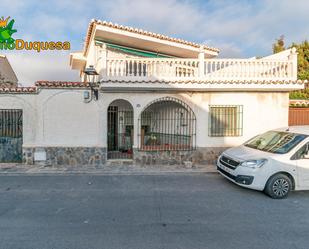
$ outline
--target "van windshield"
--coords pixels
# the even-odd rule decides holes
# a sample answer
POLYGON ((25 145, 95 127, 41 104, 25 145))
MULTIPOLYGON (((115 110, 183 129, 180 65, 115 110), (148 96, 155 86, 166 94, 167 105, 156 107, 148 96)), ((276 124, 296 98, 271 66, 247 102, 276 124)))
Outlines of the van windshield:
POLYGON ((244 144, 245 146, 263 151, 268 152, 279 154, 284 154, 288 152, 302 141, 307 137, 306 135, 287 132, 277 131, 269 131, 265 133, 257 136, 253 138, 244 144))

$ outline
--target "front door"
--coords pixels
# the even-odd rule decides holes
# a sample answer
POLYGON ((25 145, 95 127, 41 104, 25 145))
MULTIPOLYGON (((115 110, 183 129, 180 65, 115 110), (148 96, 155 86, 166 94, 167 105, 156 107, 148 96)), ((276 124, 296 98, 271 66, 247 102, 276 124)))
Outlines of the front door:
POLYGON ((0 109, 0 163, 17 163, 22 162, 22 145, 23 141, 22 140, 23 134, 22 130, 23 125, 22 114, 22 110, 14 109, 0 109))
POLYGON ((121 102, 114 103, 115 105, 110 105, 108 108, 108 118, 107 140, 108 148, 107 155, 107 159, 132 159, 133 155, 133 108, 127 105, 125 105, 121 102), (119 103, 119 105, 115 104, 119 103))

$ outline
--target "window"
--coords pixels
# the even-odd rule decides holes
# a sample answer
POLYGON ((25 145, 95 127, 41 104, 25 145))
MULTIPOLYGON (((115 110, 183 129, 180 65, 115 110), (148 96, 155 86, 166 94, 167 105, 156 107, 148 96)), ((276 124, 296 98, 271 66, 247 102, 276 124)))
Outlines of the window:
POLYGON ((301 142, 308 136, 305 135, 292 133, 279 131, 269 131, 265 133, 257 136, 245 143, 245 146, 263 151, 269 152, 277 154, 283 154, 287 153, 301 142))
POLYGON ((308 157, 309 155, 309 143, 307 143, 292 156, 291 160, 307 159, 309 159, 308 157))
POLYGON ((209 125, 209 136, 217 137, 226 136, 242 136, 243 132, 243 106, 239 105, 232 106, 216 105, 212 105, 208 107, 210 112, 209 125))
POLYGON ((22 137, 22 110, 16 109, 0 109, 0 137, 10 137, 17 138, 22 137))

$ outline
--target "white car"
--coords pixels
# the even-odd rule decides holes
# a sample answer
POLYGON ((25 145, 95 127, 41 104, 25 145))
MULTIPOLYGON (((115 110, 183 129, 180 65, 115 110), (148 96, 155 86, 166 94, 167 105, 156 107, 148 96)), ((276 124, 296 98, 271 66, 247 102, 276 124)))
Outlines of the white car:
POLYGON ((257 190, 263 191, 273 198, 280 199, 287 197, 291 190, 309 190, 309 126, 296 126, 283 129, 273 130, 257 136, 240 146, 228 149, 221 154, 217 161, 217 169, 219 173, 228 179, 241 186, 257 190))

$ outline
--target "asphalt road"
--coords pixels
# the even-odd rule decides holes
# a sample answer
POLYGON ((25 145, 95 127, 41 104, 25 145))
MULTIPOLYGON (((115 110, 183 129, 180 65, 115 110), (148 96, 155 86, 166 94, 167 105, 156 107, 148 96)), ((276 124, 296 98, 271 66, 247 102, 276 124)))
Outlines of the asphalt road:
POLYGON ((91 175, 53 176, 0 176, 0 249, 102 249, 127 249, 161 248, 172 249, 201 249, 226 248, 231 249, 278 248, 282 249, 309 248, 309 192, 293 192, 287 200, 273 200, 259 192, 243 189, 229 182, 216 174, 195 174, 187 175, 141 175, 95 176, 91 175))

